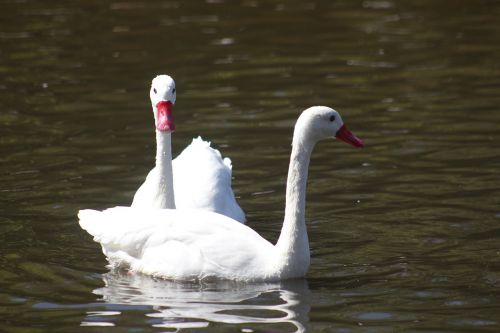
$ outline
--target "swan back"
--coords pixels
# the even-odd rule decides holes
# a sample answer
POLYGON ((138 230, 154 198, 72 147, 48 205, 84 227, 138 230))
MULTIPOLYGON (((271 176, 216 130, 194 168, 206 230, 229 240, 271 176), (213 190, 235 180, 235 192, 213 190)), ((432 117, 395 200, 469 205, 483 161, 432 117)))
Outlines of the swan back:
POLYGON ((275 280, 279 278, 271 274, 272 270, 274 247, 250 228, 220 214, 199 210, 141 209, 126 207, 115 207, 103 211, 83 210, 78 213, 80 226, 93 236, 95 241, 99 242, 112 267, 122 267, 130 270, 168 279, 180 279, 184 280, 214 278, 251 281, 264 280, 275 280))
POLYGON ((243 211, 237 203, 231 185, 232 179, 232 167, 231 160, 227 157, 223 159, 219 151, 210 147, 210 142, 204 141, 199 137, 194 139, 190 145, 173 161, 174 188, 176 208, 184 209, 197 208, 219 213, 241 222, 245 222, 245 215, 243 211))

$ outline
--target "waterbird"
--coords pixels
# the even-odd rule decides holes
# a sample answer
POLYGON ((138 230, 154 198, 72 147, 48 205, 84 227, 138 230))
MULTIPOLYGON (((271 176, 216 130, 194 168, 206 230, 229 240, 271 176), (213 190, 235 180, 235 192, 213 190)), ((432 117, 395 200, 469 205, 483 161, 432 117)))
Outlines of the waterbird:
POLYGON ((219 151, 211 147, 211 143, 197 137, 172 162, 171 136, 175 129, 173 118, 173 106, 176 101, 176 87, 174 79, 167 75, 159 75, 152 80, 150 95, 156 130, 156 164, 135 194, 131 206, 137 208, 201 209, 219 213, 234 219, 241 223, 245 223, 245 214, 237 202, 231 186, 232 178, 232 161, 227 157, 223 158, 219 151))
POLYGON ((154 209, 127 207, 114 207, 103 211, 89 210, 82 210, 78 213, 80 226, 93 236, 95 241, 100 243, 111 267, 127 268, 132 273, 140 273, 171 280, 188 280, 221 279, 244 281, 274 281, 302 277, 307 273, 310 262, 310 251, 305 218, 306 188, 310 158, 314 147, 319 140, 333 137, 346 142, 355 147, 364 147, 364 142, 348 130, 339 113, 331 108, 323 106, 314 106, 303 111, 295 124, 286 189, 286 202, 284 220, 279 238, 275 245, 266 240, 251 228, 226 216, 205 210, 191 209, 154 209))

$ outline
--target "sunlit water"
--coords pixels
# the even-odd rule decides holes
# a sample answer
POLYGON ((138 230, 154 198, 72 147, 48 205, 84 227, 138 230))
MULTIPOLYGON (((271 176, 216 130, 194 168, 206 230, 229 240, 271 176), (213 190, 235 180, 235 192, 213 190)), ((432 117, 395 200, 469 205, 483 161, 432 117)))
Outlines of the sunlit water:
POLYGON ((167 331, 272 332, 496 332, 500 331, 500 147, 500 5, 493 1, 448 2, 408 1, 161 1, 76 1, 58 4, 47 1, 0 1, 0 330, 8 332, 162 332, 167 331), (150 80, 158 73, 169 73, 176 79, 178 91, 175 115, 174 153, 178 153, 199 133, 233 160, 233 187, 252 227, 272 242, 277 239, 282 219, 287 168, 293 124, 302 109, 319 103, 338 109, 351 130, 366 141, 366 148, 358 151, 340 142, 323 142, 316 147, 311 164, 308 193, 307 219, 312 259, 307 279, 271 284, 246 284, 227 282, 177 283, 119 272, 109 272, 98 244, 77 225, 76 212, 82 208, 101 208, 127 204, 153 164, 154 138, 148 95, 150 80))

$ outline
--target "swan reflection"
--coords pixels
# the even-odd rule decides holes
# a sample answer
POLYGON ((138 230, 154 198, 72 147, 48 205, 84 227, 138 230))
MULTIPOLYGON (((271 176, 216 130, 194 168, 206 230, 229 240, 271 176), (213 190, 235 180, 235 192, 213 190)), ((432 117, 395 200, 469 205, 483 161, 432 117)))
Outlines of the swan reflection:
POLYGON ((147 276, 111 272, 103 275, 104 287, 94 290, 95 294, 100 296, 102 300, 109 304, 121 305, 121 307, 114 307, 114 311, 100 311, 98 319, 96 313, 88 313, 87 320, 82 325, 91 326, 113 325, 112 317, 118 315, 123 316, 127 310, 127 306, 146 306, 145 311, 154 310, 146 315, 150 326, 175 329, 208 327, 210 323, 243 324, 273 324, 278 331, 280 326, 287 331, 304 332, 309 312, 309 291, 306 280, 302 279, 272 283, 246 283, 227 281, 199 282, 177 282, 153 279, 147 276))

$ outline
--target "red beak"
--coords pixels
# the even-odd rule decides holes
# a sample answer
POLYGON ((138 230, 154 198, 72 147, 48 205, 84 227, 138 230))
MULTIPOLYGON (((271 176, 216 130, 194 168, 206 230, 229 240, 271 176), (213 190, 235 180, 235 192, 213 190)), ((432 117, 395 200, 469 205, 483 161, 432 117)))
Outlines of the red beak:
POLYGON ((157 111, 157 119, 156 130, 163 132, 172 132, 176 129, 173 121, 172 110, 173 104, 169 101, 161 101, 156 105, 157 111))
POLYGON ((351 132, 351 130, 350 132, 344 124, 337 132, 335 136, 336 136, 336 138, 354 146, 355 147, 360 148, 364 147, 364 144, 362 140, 357 137, 351 132))

